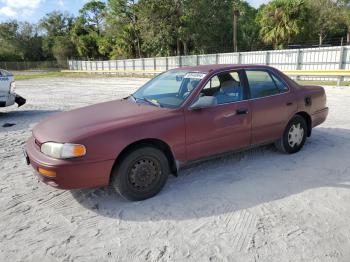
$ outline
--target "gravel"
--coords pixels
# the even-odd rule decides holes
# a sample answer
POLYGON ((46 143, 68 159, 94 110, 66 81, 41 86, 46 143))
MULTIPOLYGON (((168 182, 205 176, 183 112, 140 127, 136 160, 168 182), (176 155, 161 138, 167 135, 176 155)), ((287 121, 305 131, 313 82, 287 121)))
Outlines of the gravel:
POLYGON ((27 104, 19 109, 12 107, 0 110, 0 261, 210 261, 350 261, 350 88, 326 87, 330 114, 326 123, 315 129, 301 152, 294 155, 285 155, 278 152, 271 146, 266 146, 201 163, 181 171, 178 178, 171 177, 163 191, 154 198, 136 203, 125 201, 108 188, 70 191, 57 190, 41 183, 34 177, 31 168, 25 165, 22 153, 22 148, 33 126, 43 119, 58 112, 127 96, 148 79, 124 78, 54 78, 17 81, 17 92, 27 99, 27 104))

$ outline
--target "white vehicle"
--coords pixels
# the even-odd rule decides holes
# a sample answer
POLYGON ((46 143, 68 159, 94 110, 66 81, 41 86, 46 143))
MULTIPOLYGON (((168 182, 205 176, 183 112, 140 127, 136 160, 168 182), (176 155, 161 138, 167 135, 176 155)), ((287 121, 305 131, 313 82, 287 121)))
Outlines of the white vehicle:
POLYGON ((3 70, 0 69, 0 107, 5 107, 13 105, 15 103, 17 103, 19 107, 25 104, 27 100, 20 96, 15 93, 15 84, 14 77, 10 72, 3 70))

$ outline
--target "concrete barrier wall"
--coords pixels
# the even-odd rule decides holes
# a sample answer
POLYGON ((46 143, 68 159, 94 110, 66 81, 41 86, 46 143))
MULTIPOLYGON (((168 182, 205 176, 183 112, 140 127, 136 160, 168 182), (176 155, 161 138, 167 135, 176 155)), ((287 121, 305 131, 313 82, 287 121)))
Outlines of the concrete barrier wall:
MULTIPOLYGON (((227 53, 200 55, 161 57, 134 59, 99 61, 92 61, 68 60, 69 70, 90 71, 111 71, 115 70, 126 71, 149 71, 160 72, 179 67, 186 66, 191 66, 209 64, 257 64, 273 66, 283 71, 294 70, 334 70, 345 69, 350 70, 350 46, 340 46, 336 47, 328 47, 316 48, 298 49, 278 50, 249 52, 227 53)), ((327 76, 323 77, 313 77, 302 76, 301 78, 307 80, 333 80, 339 78, 335 76, 331 77, 327 76)))

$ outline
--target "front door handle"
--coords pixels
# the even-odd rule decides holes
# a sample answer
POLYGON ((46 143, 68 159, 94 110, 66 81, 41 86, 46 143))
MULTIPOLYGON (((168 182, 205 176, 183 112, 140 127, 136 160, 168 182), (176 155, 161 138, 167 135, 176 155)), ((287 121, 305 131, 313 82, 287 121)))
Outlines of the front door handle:
POLYGON ((236 112, 237 115, 243 115, 248 114, 248 109, 237 109, 236 112))

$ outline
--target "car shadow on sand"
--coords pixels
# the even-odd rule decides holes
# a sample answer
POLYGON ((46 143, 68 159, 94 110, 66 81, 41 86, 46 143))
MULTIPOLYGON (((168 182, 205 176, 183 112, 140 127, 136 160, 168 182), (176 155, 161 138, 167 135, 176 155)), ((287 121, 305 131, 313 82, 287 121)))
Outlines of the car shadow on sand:
POLYGON ((252 207, 292 196, 313 189, 323 187, 339 187, 350 189, 350 164, 349 160, 350 144, 350 130, 333 128, 325 128, 321 127, 314 130, 312 136, 307 142, 302 151, 297 154, 291 155, 282 154, 275 150, 273 146, 267 146, 229 155, 216 160, 212 160, 181 170, 178 178, 171 177, 162 192, 154 198, 140 202, 130 202, 123 199, 110 189, 84 190, 71 191, 72 195, 82 206, 93 211, 102 216, 118 219, 134 221, 183 220, 214 216, 252 207))
POLYGON ((53 114, 61 112, 60 110, 31 110, 25 109, 27 110, 19 110, 0 112, 0 133, 10 131, 27 130, 31 125, 35 124, 52 115, 53 114))

